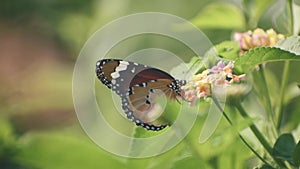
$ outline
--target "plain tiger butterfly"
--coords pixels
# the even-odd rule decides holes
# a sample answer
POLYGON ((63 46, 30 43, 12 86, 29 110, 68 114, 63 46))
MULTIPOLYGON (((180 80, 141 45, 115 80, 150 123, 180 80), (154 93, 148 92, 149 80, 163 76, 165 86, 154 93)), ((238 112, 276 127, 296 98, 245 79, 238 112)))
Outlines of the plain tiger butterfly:
POLYGON ((105 59, 97 61, 96 66, 96 74, 99 80, 110 89, 116 93, 120 97, 122 105, 122 108, 126 115, 128 119, 132 121, 138 126, 144 127, 148 130, 158 131, 166 127, 169 124, 158 124, 150 120, 149 116, 157 111, 155 106, 158 104, 154 98, 158 95, 164 94, 167 98, 172 99, 176 99, 176 97, 181 96, 181 86, 187 83, 183 80, 177 80, 167 73, 161 70, 144 65, 132 62, 122 60, 114 59, 105 59))

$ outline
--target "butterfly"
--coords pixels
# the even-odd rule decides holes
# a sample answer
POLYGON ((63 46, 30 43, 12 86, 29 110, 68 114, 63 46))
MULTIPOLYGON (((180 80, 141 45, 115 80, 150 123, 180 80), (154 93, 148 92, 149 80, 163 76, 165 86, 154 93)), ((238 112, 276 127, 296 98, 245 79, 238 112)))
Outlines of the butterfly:
POLYGON ((167 73, 159 69, 154 68, 141 64, 128 61, 121 60, 115 59, 104 59, 96 62, 96 74, 99 80, 110 89, 116 93, 120 97, 123 111, 124 111, 128 119, 134 122, 138 126, 144 127, 148 130, 158 131, 164 129, 168 124, 161 124, 155 121, 151 117, 155 116, 157 110, 158 112, 159 104, 155 98, 164 94, 167 98, 172 99, 176 99, 181 96, 181 86, 187 83, 183 80, 177 80, 167 73))

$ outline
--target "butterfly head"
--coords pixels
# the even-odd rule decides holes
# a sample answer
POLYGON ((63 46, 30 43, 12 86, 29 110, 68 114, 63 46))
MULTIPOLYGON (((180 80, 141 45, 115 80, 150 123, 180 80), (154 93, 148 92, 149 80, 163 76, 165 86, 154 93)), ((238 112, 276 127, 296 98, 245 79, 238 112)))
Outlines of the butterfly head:
POLYGON ((172 89, 170 90, 172 90, 179 96, 181 96, 181 87, 186 84, 186 81, 184 80, 176 80, 178 79, 172 81, 172 82, 168 87, 172 89))

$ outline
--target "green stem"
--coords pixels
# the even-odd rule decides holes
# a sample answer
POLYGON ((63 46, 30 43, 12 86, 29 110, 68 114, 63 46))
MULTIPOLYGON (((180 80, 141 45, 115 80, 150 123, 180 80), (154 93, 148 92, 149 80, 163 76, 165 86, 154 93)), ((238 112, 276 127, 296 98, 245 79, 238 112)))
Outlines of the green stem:
POLYGON ((282 80, 280 95, 280 98, 279 109, 277 121, 277 130, 279 130, 281 126, 282 118, 284 110, 284 106, 285 90, 287 85, 290 65, 290 61, 285 61, 284 70, 283 69, 282 80))
MULTIPOLYGON (((263 146, 265 149, 269 154, 275 161, 279 166, 281 166, 286 167, 284 163, 280 160, 273 157, 272 154, 272 148, 265 138, 262 134, 254 124, 252 124, 249 126, 251 130, 259 141, 263 146)), ((243 107, 240 102, 236 101, 234 106, 237 108, 241 115, 245 118, 249 118, 249 116, 243 107)))
POLYGON ((288 4, 290 19, 290 23, 291 21, 290 28, 290 35, 293 35, 294 33, 294 23, 293 8, 293 0, 288 0, 288 4))
MULTIPOLYGON (((257 125, 251 124, 250 127, 251 130, 263 146, 270 155, 272 155, 272 147, 270 145, 261 133, 256 126, 257 125)), ((247 113, 240 103, 239 102, 235 102, 235 106, 243 117, 245 118, 249 118, 248 114, 247 113)))
MULTIPOLYGON (((278 131, 281 127, 282 120, 284 109, 284 103, 285 91, 288 80, 288 76, 290 65, 290 61, 285 61, 284 69, 283 72, 282 77, 282 81, 280 93, 280 100, 278 112, 277 125, 276 127, 278 131)), ((291 25, 290 26, 290 34, 293 35, 294 31, 294 23, 293 6, 293 0, 289 0, 287 1, 288 5, 290 18, 291 25)))
POLYGON ((263 85, 262 84, 263 90, 265 93, 266 109, 267 112, 269 116, 270 121, 271 120, 273 128, 272 126, 272 128, 276 138, 278 135, 277 130, 275 130, 275 120, 274 118, 275 114, 272 108, 272 107, 269 91, 267 85, 266 77, 265 76, 264 72, 264 68, 261 63, 261 65, 259 65, 259 73, 261 77, 263 85))
MULTIPOLYGON (((268 162, 255 151, 244 138, 237 130, 238 134, 238 135, 241 140, 255 155, 264 163, 270 166, 271 166, 268 162)), ((217 106, 218 108, 222 113, 225 118, 229 123, 232 127, 233 125, 233 124, 229 117, 227 115, 225 111, 223 110, 218 101, 213 95, 212 98, 214 102, 217 106)))

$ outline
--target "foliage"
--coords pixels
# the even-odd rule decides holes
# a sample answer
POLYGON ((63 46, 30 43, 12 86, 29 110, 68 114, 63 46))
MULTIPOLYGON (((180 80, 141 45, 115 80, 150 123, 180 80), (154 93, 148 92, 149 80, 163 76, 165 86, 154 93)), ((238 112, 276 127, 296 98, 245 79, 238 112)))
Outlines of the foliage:
MULTIPOLYGON (((272 169, 286 168, 293 169, 300 166, 300 111, 299 70, 300 56, 300 39, 297 24, 300 16, 295 9, 299 8, 300 0, 286 0, 283 5, 273 0, 245 0, 228 2, 212 1, 192 1, 188 3, 179 0, 173 1, 118 1, 91 0, 87 1, 72 0, 54 1, 23 0, 12 1, 4 0, 0 5, 1 30, 9 29, 12 24, 15 29, 24 29, 32 34, 33 38, 25 36, 26 42, 31 43, 37 36, 42 39, 39 43, 46 42, 56 45, 56 51, 48 51, 50 56, 60 52, 59 56, 50 59, 45 57, 27 58, 27 55, 14 59, 14 49, 6 57, 13 60, 11 67, 16 68, 20 65, 27 65, 19 71, 3 71, 3 80, 0 91, 1 95, 0 122, 0 167, 6 169, 31 168, 35 169, 60 168, 145 168, 149 169, 156 168, 174 169, 191 168, 249 168, 272 169), (71 81, 73 65, 80 48, 92 33, 107 22, 124 15, 143 11, 155 11, 172 13, 188 19, 203 31, 213 43, 214 47, 206 54, 217 53, 216 59, 208 62, 225 61, 234 61, 235 65, 234 73, 245 73, 247 78, 242 84, 251 86, 249 90, 228 100, 224 111, 231 120, 231 124, 223 117, 212 137, 206 142, 199 145, 199 134, 203 126, 212 99, 197 101, 200 112, 190 133, 175 147, 166 153, 150 158, 137 159, 120 157, 105 151, 89 140, 80 128, 73 109, 71 94, 71 81), (258 27, 267 28, 271 27, 284 34, 288 37, 272 47, 257 47, 248 51, 240 52, 239 44, 231 39, 233 32, 238 31, 247 31, 258 27), (249 144, 245 144, 241 137, 249 144), (11 78, 14 82, 10 83, 11 78)), ((194 54, 183 49, 178 43, 171 40, 162 40, 156 37, 149 37, 145 38, 135 37, 126 41, 131 47, 117 45, 113 50, 112 54, 119 56, 124 56, 138 49, 159 45, 177 52, 185 61, 194 56, 187 64, 193 74, 201 73, 205 69, 202 65, 204 61, 194 54)), ((115 120, 117 115, 116 129, 121 129, 135 137, 141 138, 155 136, 161 133, 152 133, 140 128, 125 128, 131 125, 124 119, 119 117, 116 110, 110 109, 111 113, 106 118, 115 120)), ((109 94, 100 89, 96 95, 102 99, 103 104, 112 104, 106 99, 109 94)), ((168 104, 166 111, 171 112, 176 111, 179 102, 168 104)), ((177 114, 171 114, 171 122, 175 119, 177 114)), ((0 70, 8 66, 3 63, 0 70)), ((181 70, 179 65, 174 71, 181 70)), ((133 142, 132 146, 141 146, 133 142)), ((18 35, 18 33, 8 35, 18 35)))

